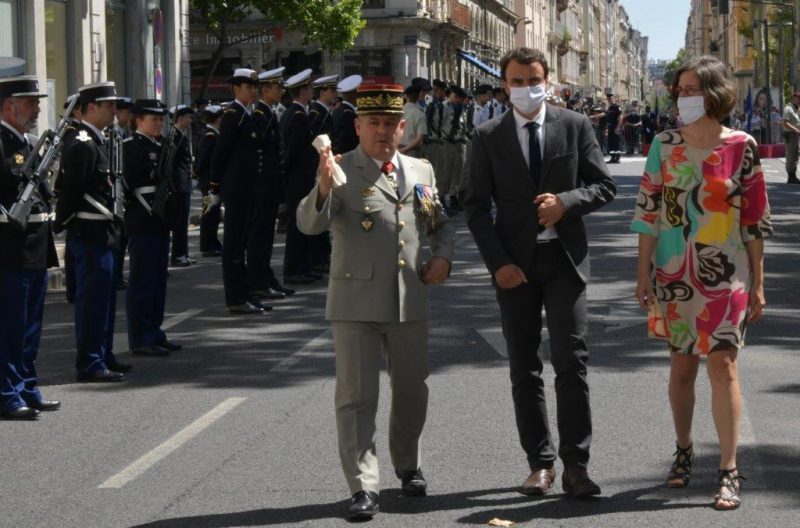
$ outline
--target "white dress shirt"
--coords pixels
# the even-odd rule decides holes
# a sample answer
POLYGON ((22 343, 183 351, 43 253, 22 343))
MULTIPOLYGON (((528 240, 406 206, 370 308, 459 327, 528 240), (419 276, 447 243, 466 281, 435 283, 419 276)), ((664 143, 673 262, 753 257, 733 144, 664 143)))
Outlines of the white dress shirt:
MULTIPOLYGON (((530 137, 529 129, 525 127, 530 121, 535 122, 539 124, 537 132, 540 148, 540 152, 543 159, 544 153, 546 104, 542 104, 541 111, 531 120, 520 115, 515 109, 513 113, 515 122, 518 141, 526 164, 530 167, 529 141, 530 137)), ((557 238, 557 234, 554 227, 546 229, 538 235, 537 240, 541 242, 557 238)))

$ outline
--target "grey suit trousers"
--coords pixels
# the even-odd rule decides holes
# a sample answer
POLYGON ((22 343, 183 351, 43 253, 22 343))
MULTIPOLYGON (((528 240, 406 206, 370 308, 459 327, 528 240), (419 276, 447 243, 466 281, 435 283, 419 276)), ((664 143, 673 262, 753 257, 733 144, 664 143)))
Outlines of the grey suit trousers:
POLYGON ((351 494, 363 490, 379 493, 379 474, 375 443, 376 431, 375 423, 379 394, 380 357, 385 356, 392 394, 389 434, 389 447, 392 463, 397 470, 412 470, 420 467, 420 438, 427 414, 428 388, 425 380, 428 376, 427 353, 427 321, 397 322, 390 323, 333 321, 332 325, 335 351, 336 377, 335 403, 340 460, 351 494))

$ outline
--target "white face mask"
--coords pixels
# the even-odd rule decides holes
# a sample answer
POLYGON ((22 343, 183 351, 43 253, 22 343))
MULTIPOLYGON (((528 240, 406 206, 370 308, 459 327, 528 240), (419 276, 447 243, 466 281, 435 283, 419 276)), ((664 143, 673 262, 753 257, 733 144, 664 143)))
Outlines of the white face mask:
POLYGON ((697 121, 706 115, 704 96, 689 96, 687 97, 679 97, 677 103, 680 119, 684 125, 688 125, 697 121))
POLYGON ((538 85, 526 87, 510 87, 510 101, 518 111, 524 114, 530 114, 536 112, 542 105, 546 98, 546 92, 544 82, 538 85))

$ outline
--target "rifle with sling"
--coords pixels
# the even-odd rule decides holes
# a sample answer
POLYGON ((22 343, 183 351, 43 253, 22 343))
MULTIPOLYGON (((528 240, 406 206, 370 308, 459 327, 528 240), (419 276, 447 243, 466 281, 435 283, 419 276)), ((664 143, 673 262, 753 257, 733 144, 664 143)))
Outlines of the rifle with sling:
POLYGON ((28 220, 34 201, 34 197, 40 196, 43 201, 50 202, 55 196, 49 184, 48 179, 50 169, 59 156, 62 144, 62 138, 70 116, 79 98, 75 97, 70 102, 55 130, 50 129, 43 133, 36 145, 27 158, 21 170, 23 181, 20 192, 9 210, 1 212, 7 215, 8 221, 13 225, 23 231, 27 228, 28 220))
POLYGON ((172 175, 177 147, 174 142, 175 132, 175 127, 168 123, 168 129, 166 134, 162 138, 161 150, 159 158, 159 163, 156 174, 157 178, 156 190, 154 195, 152 209, 151 207, 152 214, 163 219, 165 214, 166 203, 169 197, 171 191, 172 175))

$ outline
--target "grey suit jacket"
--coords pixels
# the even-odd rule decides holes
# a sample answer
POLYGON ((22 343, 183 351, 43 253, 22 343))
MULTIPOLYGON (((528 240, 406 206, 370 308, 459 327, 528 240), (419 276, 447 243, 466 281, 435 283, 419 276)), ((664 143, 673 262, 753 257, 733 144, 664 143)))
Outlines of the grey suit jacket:
POLYGON ((535 197, 544 193, 556 194, 566 207, 566 214, 554 227, 581 280, 587 283, 589 275, 588 242, 582 217, 612 201, 616 193, 616 186, 608 171, 588 118, 575 112, 548 105, 546 111, 542 170, 539 189, 535 189, 517 137, 513 112, 507 112, 502 118, 489 121, 477 128, 473 138, 468 183, 464 200, 467 222, 492 277, 501 266, 513 263, 528 273, 535 253, 538 228, 538 218, 535 197), (493 200, 497 211, 494 220, 491 213, 493 200))
POLYGON ((333 190, 319 211, 316 206, 317 186, 301 201, 297 211, 298 229, 310 236, 330 230, 332 237, 332 252, 326 311, 327 320, 345 321, 403 322, 428 319, 428 287, 420 280, 424 245, 427 240, 433 256, 441 256, 452 262, 454 247, 454 227, 439 206, 434 229, 429 232, 418 216, 415 206, 415 184, 425 184, 435 192, 435 180, 432 166, 425 160, 399 155, 399 163, 405 182, 402 199, 398 197, 374 161, 359 147, 344 154, 339 163, 347 177, 347 183, 333 190))

